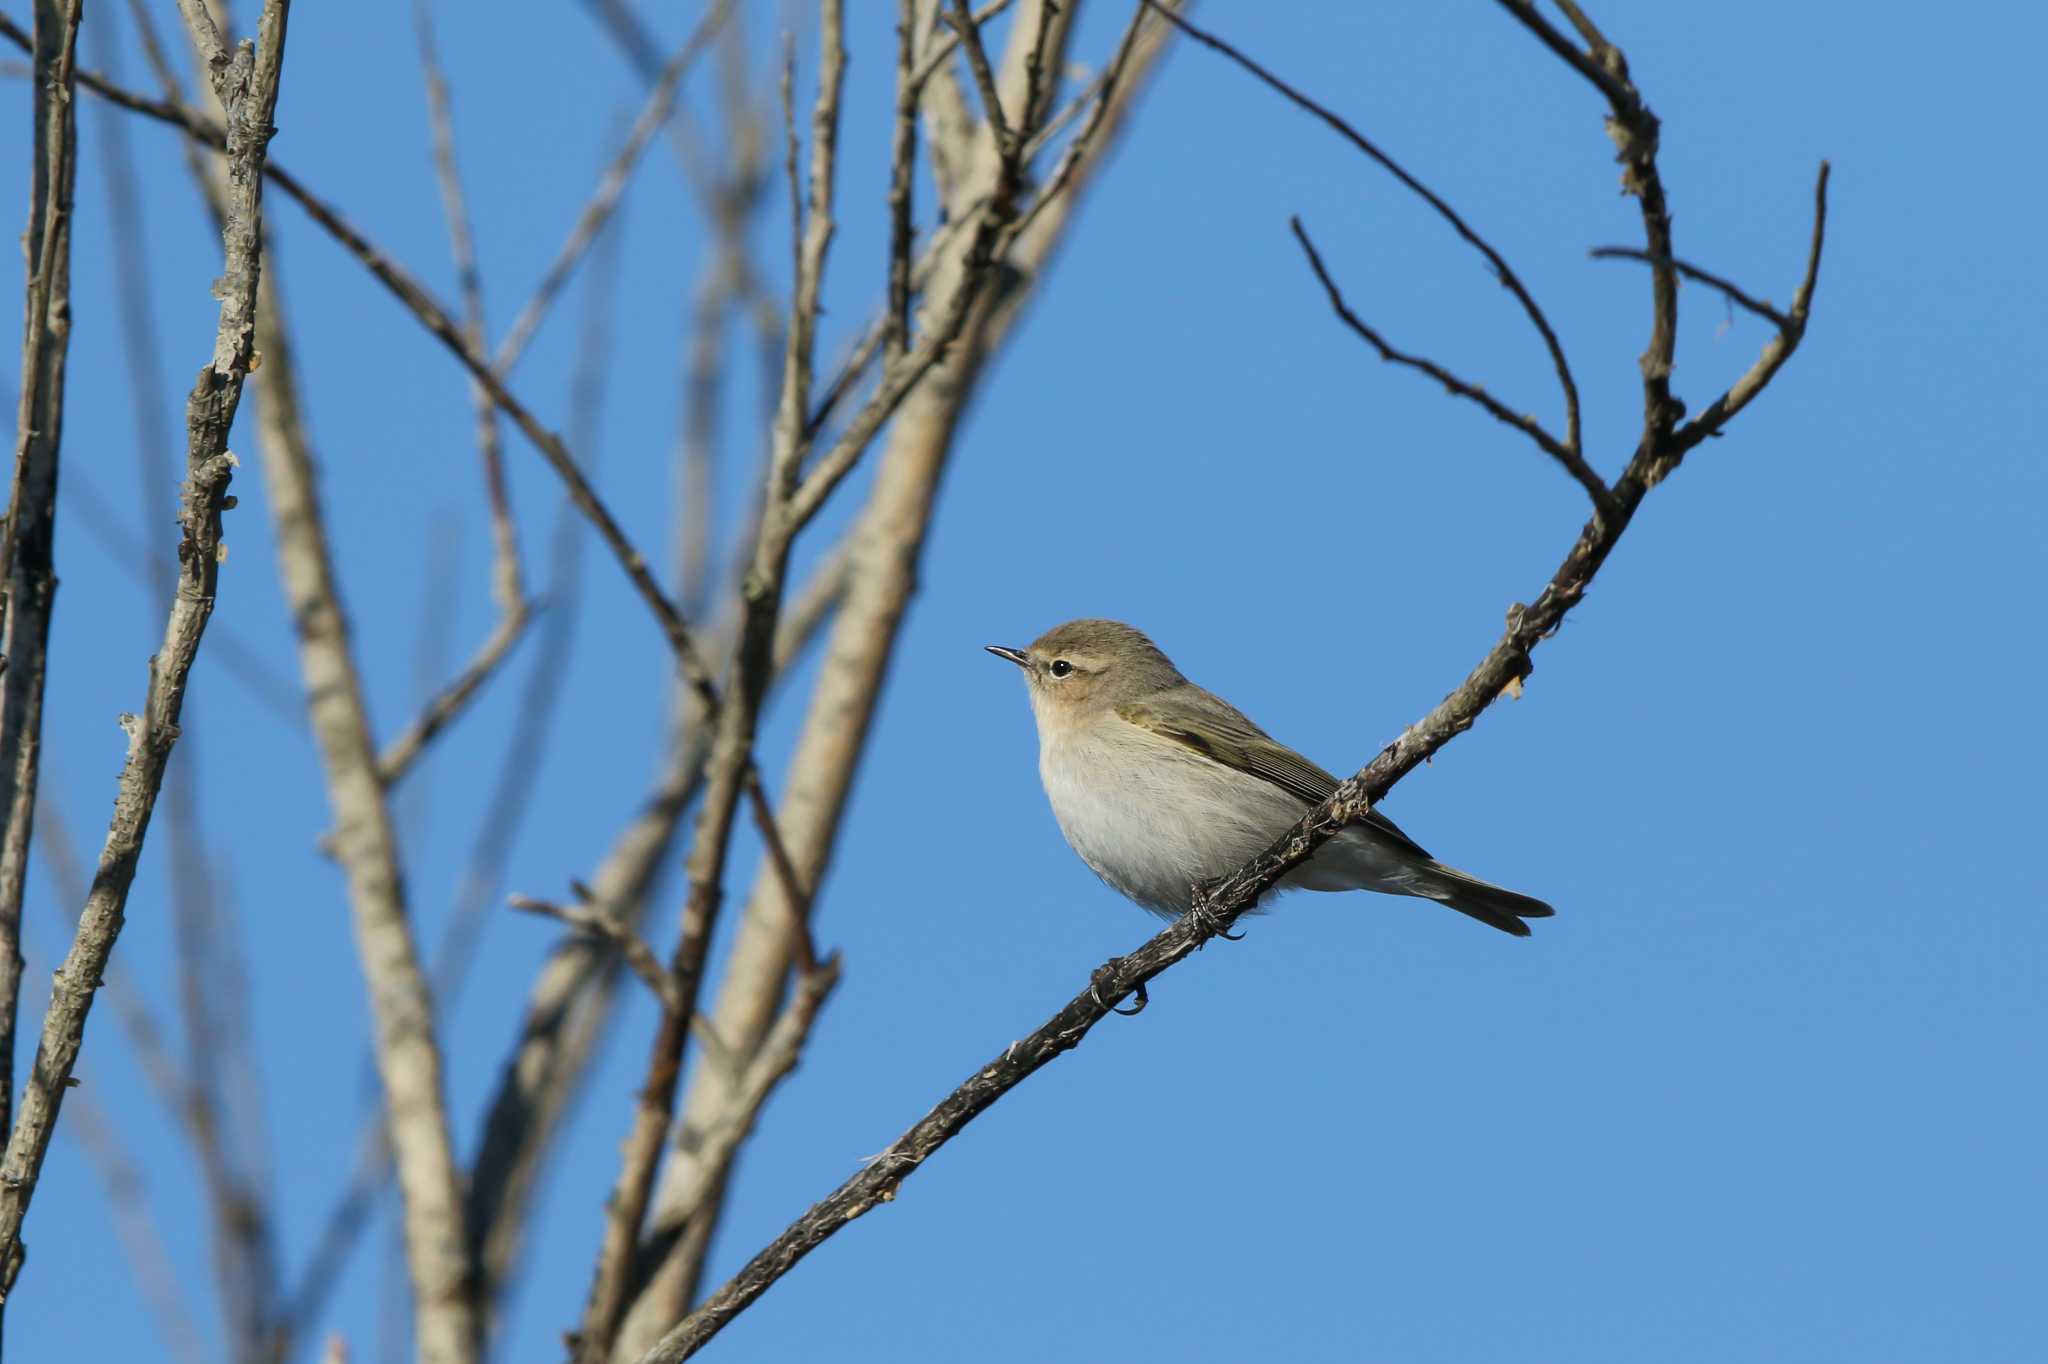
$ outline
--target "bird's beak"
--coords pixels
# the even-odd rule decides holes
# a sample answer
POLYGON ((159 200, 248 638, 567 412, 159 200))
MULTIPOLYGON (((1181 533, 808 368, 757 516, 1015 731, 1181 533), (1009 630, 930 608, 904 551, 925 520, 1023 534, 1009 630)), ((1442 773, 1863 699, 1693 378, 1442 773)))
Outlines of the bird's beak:
POLYGON ((1029 667, 1028 656, 1023 651, 1008 647, 991 645, 985 647, 987 652, 1012 662, 1021 667, 1029 667))

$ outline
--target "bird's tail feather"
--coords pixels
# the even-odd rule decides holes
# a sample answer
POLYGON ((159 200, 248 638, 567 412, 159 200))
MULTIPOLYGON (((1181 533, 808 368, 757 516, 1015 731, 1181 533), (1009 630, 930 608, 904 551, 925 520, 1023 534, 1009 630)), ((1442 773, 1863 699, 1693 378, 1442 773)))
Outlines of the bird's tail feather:
POLYGON ((1552 916, 1555 910, 1547 903, 1484 881, 1465 872, 1433 860, 1424 868, 1418 869, 1411 879, 1411 893, 1434 900, 1504 932, 1517 936, 1529 936, 1531 930, 1522 920, 1552 916))

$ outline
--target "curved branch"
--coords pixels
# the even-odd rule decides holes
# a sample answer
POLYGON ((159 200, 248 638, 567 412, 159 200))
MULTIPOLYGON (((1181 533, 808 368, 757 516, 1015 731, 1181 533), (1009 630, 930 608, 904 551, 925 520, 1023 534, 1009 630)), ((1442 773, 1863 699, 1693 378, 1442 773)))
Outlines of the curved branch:
POLYGON ((1514 412, 1479 386, 1462 379, 1426 358, 1397 350, 1350 308, 1298 217, 1290 218, 1290 225, 1334 311, 1347 326, 1373 347, 1384 361, 1412 368, 1441 383, 1450 394, 1471 400, 1501 422, 1525 433, 1547 454, 1560 463, 1587 492, 1596 507, 1606 506, 1611 494, 1608 487, 1576 451, 1556 439, 1535 417, 1514 412))

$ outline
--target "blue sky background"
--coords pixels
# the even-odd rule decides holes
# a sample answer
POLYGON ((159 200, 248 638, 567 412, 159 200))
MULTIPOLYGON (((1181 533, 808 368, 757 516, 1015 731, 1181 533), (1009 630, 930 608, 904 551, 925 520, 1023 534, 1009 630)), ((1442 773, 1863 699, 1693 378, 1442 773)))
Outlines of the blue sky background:
MULTIPOLYGON (((1816 162, 1835 163, 1828 253, 1808 343, 1771 392, 1655 494, 1528 686, 1398 788, 1387 810, 1435 853, 1560 907, 1528 942, 1408 900, 1303 895, 1159 980, 1143 1018, 1113 1021, 970 1128, 881 1209, 814 1254, 717 1343, 714 1359, 2024 1360, 2048 1353, 2040 809, 2044 422, 2037 59, 2048 23, 2023 7, 1967 3, 1942 17, 1738 2, 1599 7, 1657 113, 1680 253, 1784 303, 1803 263, 1816 162)), ((1285 226, 1301 213, 1355 305, 1389 334, 1550 419, 1558 406, 1541 347, 1478 260, 1380 172, 1210 53, 1176 52, 965 430, 817 925, 848 969, 802 1069, 777 1096, 743 1165, 711 1266, 716 1280, 1152 927, 1069 854, 1045 808, 1018 678, 979 650, 1084 614, 1140 623, 1196 678, 1331 769, 1353 771, 1453 685, 1554 568, 1583 519, 1583 494, 1516 435, 1371 356, 1333 321, 1285 226)), ((1640 240, 1589 90, 1493 7, 1218 3, 1200 16, 1373 134, 1490 235, 1557 321, 1584 388, 1592 458, 1611 477, 1637 431, 1648 280, 1585 249, 1640 240)), ((423 579, 454 575, 450 667, 490 625, 467 392, 451 359, 281 198, 279 262, 301 348, 329 518, 375 716, 387 736, 413 712, 423 579), (454 570, 430 561, 436 528, 454 526, 454 570)), ((364 1001, 339 874, 313 847, 329 816, 311 737, 255 701, 208 641, 177 760, 198 765, 209 853, 229 868, 247 936, 282 1239, 293 1276, 351 1161, 363 1103, 364 1001)), ((588 870, 642 794, 659 745, 664 646, 612 563, 593 554, 574 648, 520 654, 402 802, 419 933, 439 939, 525 672, 563 669, 568 695, 506 888, 548 896, 588 870)), ((86 102, 46 793, 91 853, 164 612, 83 529, 79 498, 96 491, 166 554, 172 509, 135 507, 133 393, 121 366, 100 156, 107 112, 86 102)), ((640 87, 578 7, 448 6, 440 18, 494 326, 503 327, 555 250, 640 87)), ((274 152, 452 298, 406 7, 297 8, 274 152)), ((686 187, 657 148, 627 211, 599 485, 644 545, 668 535, 680 312, 704 246, 686 187)), ((113 1244, 107 1199, 73 1137, 59 1135, 26 1228, 32 1256, 6 1316, 13 1358, 154 1358, 162 1348, 113 1244)), ((580 1305, 653 1009, 632 999, 560 1156, 499 1358, 552 1361, 580 1305)), ((179 451, 182 391, 211 346, 218 256, 168 134, 137 122, 166 405, 143 416, 179 451)), ((196 1170, 105 1011, 94 1013, 80 1074, 141 1165, 191 1307, 215 1333, 196 1170)), ((830 349, 880 294, 890 6, 856 0, 830 349)), ((494 917, 472 985, 443 1020, 455 1126, 466 1153, 549 926, 494 917)), ((296 677, 255 460, 243 466, 216 622, 296 677)), ((1688 288, 1675 389, 1697 410, 1754 359, 1764 325, 1688 288)), ((166 835, 158 825, 115 960, 167 1017, 173 1005, 166 835)), ((578 341, 572 297, 519 371, 518 390, 559 422, 578 341)), ((32 881, 23 1029, 32 1038, 68 913, 41 870, 32 881)), ((359 1254, 329 1324, 375 1360, 384 1229, 359 1254)), ((516 437, 509 456, 536 576, 557 487, 516 437)), ((84 60, 141 77, 120 6, 99 4, 84 60)), ((781 771, 808 672, 766 722, 765 768, 781 771)), ((3 176, 26 183, 27 87, 18 79, 3 176)), ((1075 52, 1099 62, 1126 10, 1093 5, 1075 52)), ((737 508, 756 432, 739 424, 722 493, 737 508)), ((648 21, 678 42, 697 7, 655 5, 648 21)))

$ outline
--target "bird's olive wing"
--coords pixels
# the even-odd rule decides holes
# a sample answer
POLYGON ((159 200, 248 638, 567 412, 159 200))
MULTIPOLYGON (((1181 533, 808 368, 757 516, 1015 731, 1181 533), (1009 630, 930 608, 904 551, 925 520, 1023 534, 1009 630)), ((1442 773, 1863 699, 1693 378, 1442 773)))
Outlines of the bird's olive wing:
MULTIPOLYGON (((1116 707, 1119 718, 1179 744, 1215 762, 1266 781, 1315 806, 1328 798, 1339 786, 1336 777, 1263 733, 1255 725, 1217 699, 1216 710, 1161 706, 1148 703, 1133 703, 1116 707)), ((1358 820, 1422 859, 1431 855, 1375 808, 1358 820)))

